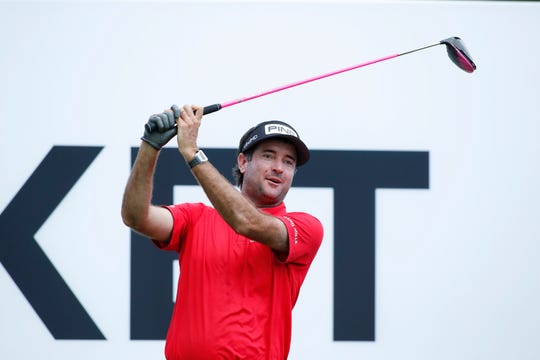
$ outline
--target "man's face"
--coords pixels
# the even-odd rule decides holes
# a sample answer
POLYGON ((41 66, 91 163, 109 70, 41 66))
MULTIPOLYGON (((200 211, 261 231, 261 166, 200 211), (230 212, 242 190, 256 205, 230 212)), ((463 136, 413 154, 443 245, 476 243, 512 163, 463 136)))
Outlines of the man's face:
POLYGON ((296 161, 297 157, 295 147, 291 144, 285 141, 277 139, 269 139, 258 144, 253 152, 251 161, 248 161, 244 154, 240 154, 238 158, 239 169, 244 175, 242 187, 242 193, 246 195, 258 207, 268 207, 277 205, 282 202, 291 186, 296 168, 296 161))

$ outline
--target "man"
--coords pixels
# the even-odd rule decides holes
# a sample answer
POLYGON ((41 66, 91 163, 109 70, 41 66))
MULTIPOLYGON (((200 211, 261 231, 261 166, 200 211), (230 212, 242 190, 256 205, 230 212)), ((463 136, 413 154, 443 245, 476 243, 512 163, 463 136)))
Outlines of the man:
POLYGON ((298 166, 305 164, 309 158, 309 151, 292 127, 283 122, 273 121, 262 123, 251 129, 240 140, 235 171, 240 192, 214 168, 197 144, 198 133, 203 111, 202 107, 184 105, 182 109, 174 104, 171 109, 150 117, 123 198, 122 217, 125 224, 148 237, 161 249, 177 251, 181 268, 176 302, 166 340, 165 355, 167 359, 286 359, 290 349, 291 331, 291 311, 297 299, 302 283, 322 241, 323 229, 321 223, 313 216, 301 212, 288 213, 283 202, 298 166), (190 167, 193 174, 204 190, 213 207, 198 203, 189 203, 166 206, 155 206, 151 204, 153 176, 160 149, 177 134, 178 150, 190 167))

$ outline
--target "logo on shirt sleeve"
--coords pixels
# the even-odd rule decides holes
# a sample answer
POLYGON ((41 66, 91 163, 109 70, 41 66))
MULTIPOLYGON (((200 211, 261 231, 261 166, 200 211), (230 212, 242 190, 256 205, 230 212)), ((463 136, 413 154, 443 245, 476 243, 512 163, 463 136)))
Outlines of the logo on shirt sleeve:
POLYGON ((294 232, 294 240, 293 238, 294 244, 296 244, 298 243, 298 231, 293 220, 286 216, 283 216, 284 219, 288 220, 294 232))

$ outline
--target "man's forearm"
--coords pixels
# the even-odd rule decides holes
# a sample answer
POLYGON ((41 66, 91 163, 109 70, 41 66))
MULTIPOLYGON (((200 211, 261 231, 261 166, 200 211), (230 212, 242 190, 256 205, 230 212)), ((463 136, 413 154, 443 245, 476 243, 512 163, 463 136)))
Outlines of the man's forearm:
POLYGON ((276 218, 262 213, 253 203, 244 196, 224 177, 219 172, 209 161, 193 167, 192 171, 194 175, 214 207, 222 217, 236 232, 266 245, 278 251, 288 251, 288 240, 286 228, 282 222, 276 218))
POLYGON ((132 228, 137 229, 143 219, 147 217, 152 195, 153 183, 153 176, 158 156, 158 152, 146 143, 142 142, 125 189, 122 205, 122 218, 125 224, 132 228))

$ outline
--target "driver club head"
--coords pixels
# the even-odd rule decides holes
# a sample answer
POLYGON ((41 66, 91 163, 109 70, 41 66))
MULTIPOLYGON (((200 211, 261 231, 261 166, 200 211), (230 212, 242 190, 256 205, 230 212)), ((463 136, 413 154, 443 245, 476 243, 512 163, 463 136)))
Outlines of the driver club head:
POLYGON ((476 71, 476 66, 471 57, 462 40, 458 37, 451 37, 440 41, 440 44, 446 45, 448 55, 453 62, 461 69, 471 74, 475 69, 476 71))

